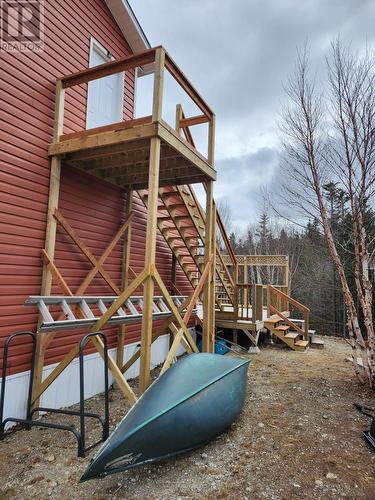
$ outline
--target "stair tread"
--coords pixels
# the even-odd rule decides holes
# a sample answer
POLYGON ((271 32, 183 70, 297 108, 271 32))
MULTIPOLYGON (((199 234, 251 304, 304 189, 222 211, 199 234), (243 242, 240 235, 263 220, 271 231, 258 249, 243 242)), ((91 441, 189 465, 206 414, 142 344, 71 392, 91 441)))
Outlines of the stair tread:
POLYGON ((275 328, 276 331, 284 331, 284 332, 288 330, 289 330, 289 326, 285 325, 281 325, 275 328))
POLYGON ((269 323, 274 324, 279 322, 283 320, 279 317, 275 318, 276 317, 270 317, 265 320, 265 323, 269 323))
POLYGON ((294 332, 287 332, 289 333, 285 334, 285 338, 294 339, 299 337, 299 334, 294 332))
POLYGON ((300 341, 296 341, 295 344, 296 346, 305 347, 309 344, 309 342, 305 340, 298 340, 300 341))

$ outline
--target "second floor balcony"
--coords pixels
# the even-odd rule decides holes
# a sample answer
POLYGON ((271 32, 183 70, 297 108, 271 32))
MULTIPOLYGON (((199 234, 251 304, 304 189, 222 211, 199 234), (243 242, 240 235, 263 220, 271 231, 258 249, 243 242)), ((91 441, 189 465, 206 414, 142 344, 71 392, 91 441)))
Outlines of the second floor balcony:
POLYGON ((142 189, 147 187, 150 156, 150 144, 153 137, 160 138, 160 171, 159 186, 189 184, 216 179, 214 155, 215 115, 163 47, 156 47, 141 53, 86 69, 80 72, 65 76, 58 80, 56 86, 56 107, 54 129, 54 138, 49 148, 49 156, 60 156, 65 163, 126 189, 142 189), (123 112, 124 98, 121 105, 120 121, 86 129, 83 120, 77 118, 76 108, 87 117, 90 86, 96 81, 107 81, 107 86, 95 87, 99 106, 105 106, 104 98, 110 85, 115 82, 108 80, 118 74, 123 93, 127 93, 126 81, 134 81, 141 72, 148 73, 152 80, 150 115, 134 117, 133 110, 123 112), (195 114, 186 117, 180 103, 174 103, 175 118, 174 123, 164 117, 164 111, 166 98, 165 83, 166 77, 172 79, 179 89, 192 104, 192 108, 199 111, 195 114), (206 143, 200 152, 194 142, 191 127, 207 127, 206 143))

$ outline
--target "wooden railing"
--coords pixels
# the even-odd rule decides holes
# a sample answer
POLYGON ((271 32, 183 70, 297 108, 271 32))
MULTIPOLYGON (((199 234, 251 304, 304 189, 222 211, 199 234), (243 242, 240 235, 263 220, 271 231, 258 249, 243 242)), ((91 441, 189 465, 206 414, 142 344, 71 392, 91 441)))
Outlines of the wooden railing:
MULTIPOLYGON (((226 253, 229 256, 231 264, 231 268, 233 269, 232 284, 237 283, 238 279, 238 263, 231 244, 229 239, 227 235, 225 227, 220 215, 219 211, 217 209, 217 228, 219 232, 221 238, 224 244, 226 253)), ((227 272, 230 276, 230 271, 227 266, 223 258, 223 264, 227 272)))
POLYGON ((236 284, 236 299, 237 315, 238 319, 251 321, 253 319, 252 308, 253 304, 251 298, 252 285, 246 284, 236 284))
POLYGON ((282 320, 301 334, 305 340, 309 340, 309 313, 310 311, 308 307, 294 299, 276 287, 271 285, 267 285, 267 299, 269 315, 276 314, 280 316, 282 320), (302 313, 304 321, 304 328, 302 329, 283 314, 283 311, 289 311, 291 305, 302 313))
MULTIPOLYGON (((216 207, 216 220, 217 224, 216 227, 223 242, 225 247, 226 254, 223 255, 221 251, 217 247, 217 253, 224 269, 231 284, 234 289, 237 278, 237 260, 233 251, 230 241, 228 237, 218 209, 216 207), (224 255, 228 255, 230 260, 233 271, 233 275, 228 268, 228 264, 224 261, 224 255)), ((187 186, 203 221, 205 221, 205 214, 198 200, 194 191, 191 186, 187 186)), ((216 205, 214 201, 215 208, 216 205)))
MULTIPOLYGON (((137 54, 132 55, 80 71, 63 77, 57 80, 56 87, 56 106, 58 110, 58 121, 55 126, 54 142, 58 142, 63 135, 65 90, 72 87, 82 85, 104 77, 152 65, 154 69, 152 115, 148 117, 142 117, 132 120, 125 121, 129 126, 154 122, 162 121, 164 77, 164 70, 167 70, 174 79, 200 110, 202 114, 190 117, 183 117, 178 126, 185 130, 194 125, 205 123, 209 125, 207 161, 213 165, 213 153, 215 116, 213 112, 191 83, 163 47, 159 46, 137 54)), ((90 133, 95 133, 95 129, 90 129, 90 133)), ((104 128, 110 129, 111 125, 104 128)), ((117 123, 112 126, 121 125, 117 123)))
POLYGON ((263 312, 267 302, 266 285, 258 284, 253 284, 237 283, 236 288, 236 293, 237 315, 238 319, 252 321, 252 322, 263 321, 263 312))
POLYGON ((267 311, 266 317, 276 314, 280 316, 282 320, 302 335, 308 341, 309 319, 309 308, 295 300, 286 293, 288 289, 286 286, 273 285, 253 284, 237 283, 235 295, 236 307, 235 311, 238 319, 255 322, 264 320, 264 311, 267 311), (290 305, 302 312, 304 323, 303 329, 288 318, 286 313, 290 312, 290 305))

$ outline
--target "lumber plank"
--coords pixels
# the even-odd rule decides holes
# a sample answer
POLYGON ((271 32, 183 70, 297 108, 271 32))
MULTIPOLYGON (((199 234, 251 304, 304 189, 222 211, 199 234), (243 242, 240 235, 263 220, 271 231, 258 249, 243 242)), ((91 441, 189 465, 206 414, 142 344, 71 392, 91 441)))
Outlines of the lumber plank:
MULTIPOLYGON (((156 135, 157 128, 157 124, 151 123, 118 130, 89 135, 84 137, 72 139, 50 144, 48 155, 59 155, 82 151, 85 150, 98 149, 100 153, 100 148, 130 141, 141 140, 146 138, 150 138, 156 135)), ((126 146, 124 146, 124 151, 126 151, 126 146)))
POLYGON ((155 59, 155 53, 158 48, 151 48, 137 54, 134 54, 93 67, 68 75, 64 76, 61 80, 63 88, 67 88, 84 83, 107 76, 132 69, 152 63, 155 59))
POLYGON ((163 95, 164 79, 165 53, 165 51, 162 47, 156 48, 155 57, 155 66, 154 77, 153 96, 152 119, 155 122, 161 120, 162 114, 163 95))
POLYGON ((121 292, 119 288, 109 275, 98 262, 94 255, 92 253, 87 246, 81 239, 76 232, 70 225, 59 210, 56 208, 54 212, 54 216, 59 223, 74 242, 80 249, 96 270, 95 275, 97 271, 118 296, 121 292))
POLYGON ((182 330, 189 343, 191 347, 194 352, 199 352, 195 342, 190 333, 179 312, 168 292, 160 275, 156 269, 154 271, 154 278, 163 296, 166 301, 168 306, 172 313, 172 314, 182 330))
POLYGON ((209 178, 216 181, 216 172, 206 159, 193 147, 181 137, 177 136, 176 132, 165 122, 163 121, 157 123, 157 135, 171 147, 181 154, 190 161, 204 173, 209 178))
MULTIPOLYGON (((52 157, 51 164, 49 194, 47 220, 45 243, 45 252, 49 259, 53 260, 55 250, 57 223, 53 216, 54 212, 58 206, 60 188, 61 166, 61 159, 58 157, 52 157)), ((45 347, 44 349, 45 334, 38 333, 37 337, 36 346, 35 363, 32 394, 34 395, 38 392, 42 381, 42 377, 44 362, 44 357, 45 347)), ((43 269, 41 289, 41 295, 50 295, 52 287, 52 275, 50 270, 45 263, 43 269)), ((61 114, 64 110, 59 103, 60 98, 56 95, 55 122, 55 130, 59 130, 61 126, 61 114)), ((33 397, 35 407, 39 404, 38 398, 33 397)), ((39 325, 41 321, 41 317, 39 315, 39 325)))
MULTIPOLYGON (((133 192, 129 189, 126 194, 125 208, 126 220, 127 224, 125 229, 122 253, 122 278, 121 289, 124 290, 128 287, 129 273, 129 269, 131 245, 131 222, 133 214, 132 210, 133 198, 133 192)), ((125 324, 119 326, 116 358, 117 364, 120 369, 123 365, 123 353, 125 342, 125 333, 126 329, 125 324)))
MULTIPOLYGON (((158 205, 159 172, 160 150, 160 138, 151 138, 149 171, 148 192, 147 229, 145 256, 145 266, 151 267, 153 272, 154 270, 156 255, 156 243, 157 227, 158 205)), ((154 284, 153 276, 150 273, 145 281, 143 295, 143 300, 144 304, 143 311, 141 337, 140 376, 140 389, 142 393, 146 390, 150 383, 151 350, 152 336, 152 312, 153 306, 154 284)), ((157 89, 154 88, 154 105, 153 114, 155 111, 155 99, 158 100, 157 89)), ((159 53, 158 61, 161 65, 160 54, 159 53)), ((160 102, 156 104, 159 106, 160 102)))
MULTIPOLYGON (((187 325, 189 321, 196 302, 207 279, 207 277, 211 269, 212 265, 213 255, 207 263, 203 272, 201 276, 198 284, 191 298, 188 306, 183 318, 183 322, 187 325)), ((178 329, 175 325, 171 325, 170 327, 174 335, 173 341, 169 351, 162 368, 160 373, 164 373, 170 366, 175 355, 177 349, 184 337, 184 331, 182 327, 178 329)))
MULTIPOLYGON (((213 331, 215 325, 212 321, 212 310, 214 307, 214 303, 212 303, 212 289, 215 285, 214 280, 214 270, 210 269, 204 289, 203 308, 203 321, 202 344, 202 351, 207 352, 213 352, 213 331)), ((205 224, 206 228, 205 233, 205 266, 210 261, 214 254, 214 249, 212 233, 214 230, 213 222, 214 216, 213 193, 213 181, 207 182, 206 197, 206 215, 205 224)))
POLYGON ((179 124, 179 128, 183 128, 201 124, 206 123, 210 121, 208 117, 207 116, 203 114, 204 115, 193 116, 195 117, 183 118, 181 119, 179 124))
POLYGON ((61 135, 59 139, 61 141, 66 141, 74 139, 80 139, 92 135, 94 135, 105 132, 113 132, 122 130, 141 125, 149 124, 152 123, 152 116, 148 115, 143 117, 122 121, 107 125, 88 129, 77 132, 61 135))

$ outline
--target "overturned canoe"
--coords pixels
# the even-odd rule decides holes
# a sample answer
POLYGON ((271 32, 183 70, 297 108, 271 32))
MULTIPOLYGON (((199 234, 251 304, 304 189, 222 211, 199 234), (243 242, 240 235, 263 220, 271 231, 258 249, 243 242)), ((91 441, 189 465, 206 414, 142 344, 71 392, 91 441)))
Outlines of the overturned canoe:
POLYGON ((121 421, 107 440, 98 451, 81 478, 82 481, 115 473, 149 462, 172 456, 199 447, 224 431, 238 416, 242 408, 245 396, 248 365, 249 361, 239 358, 203 353, 197 353, 185 357, 179 361, 153 383, 121 421))

